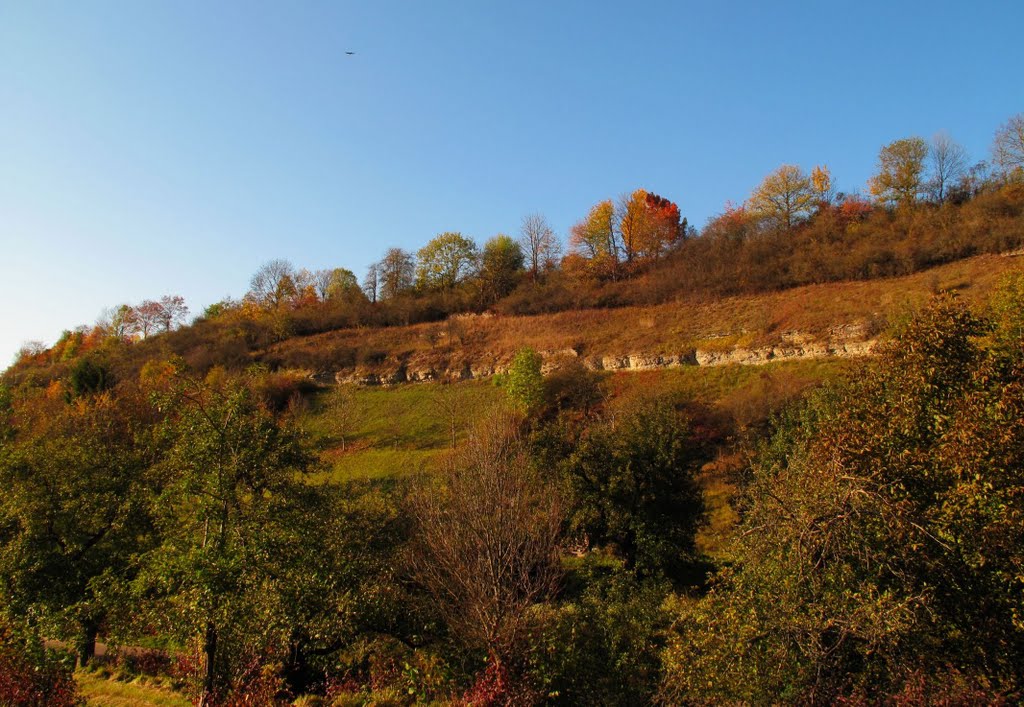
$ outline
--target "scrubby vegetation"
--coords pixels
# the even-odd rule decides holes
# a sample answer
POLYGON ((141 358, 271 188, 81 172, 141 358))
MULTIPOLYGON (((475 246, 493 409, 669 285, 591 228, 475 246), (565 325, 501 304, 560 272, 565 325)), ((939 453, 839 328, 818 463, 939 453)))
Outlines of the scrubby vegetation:
POLYGON ((147 365, 141 377, 102 389, 4 389, 0 563, 6 626, 2 667, 12 690, 41 689, 18 675, 52 674, 45 687, 67 683, 71 674, 27 635, 55 637, 77 647, 84 689, 99 693, 104 675, 166 697, 168 688, 207 704, 287 703, 300 697, 329 704, 467 702, 475 704, 584 703, 851 702, 1013 701, 1021 688, 1022 638, 1019 576, 1022 405, 1021 277, 1004 278, 988 306, 971 310, 953 294, 940 294, 905 321, 876 360, 615 375, 571 367, 545 379, 530 419, 513 395, 503 412, 482 412, 509 396, 504 388, 480 383, 415 386, 398 390, 479 401, 481 411, 454 424, 444 419, 421 421, 434 440, 436 464, 371 482, 326 473, 330 450, 358 447, 376 424, 365 418, 345 432, 328 426, 387 390, 313 392, 296 384, 288 404, 280 405, 275 373, 257 368, 238 376, 217 367, 201 378, 179 361, 147 365), (95 638, 130 646, 162 644, 156 652, 126 652, 121 664, 92 657, 95 638))
POLYGON ((730 208, 697 235, 671 200, 643 191, 598 203, 575 228, 565 258, 542 216, 527 218, 520 242, 499 235, 481 249, 460 233, 444 233, 413 255, 392 248, 362 284, 346 269, 309 273, 277 260, 260 269, 245 300, 216 304, 190 326, 178 327, 184 304, 172 297, 117 309, 99 327, 68 333, 56 346, 27 349, 0 385, 0 702, 79 705, 72 664, 84 695, 203 704, 409 704, 1012 703, 1024 689, 1024 556, 1024 280, 1017 259, 992 255, 1024 244, 1024 189, 1010 152, 991 175, 955 167, 954 147, 907 139, 884 147, 870 201, 836 194, 828 169, 785 166, 766 178, 743 207, 730 208), (755 367, 696 367, 618 374, 583 365, 587 352, 658 350, 757 344, 782 331, 824 331, 853 316, 883 342, 878 356, 862 360, 805 360, 755 367), (312 375, 441 349, 465 366, 480 351, 508 351, 510 368, 493 380, 363 388, 312 375), (546 376, 541 348, 573 351, 546 376), (489 309, 498 317, 451 317, 489 309), (114 650, 97 658, 99 640, 114 650))

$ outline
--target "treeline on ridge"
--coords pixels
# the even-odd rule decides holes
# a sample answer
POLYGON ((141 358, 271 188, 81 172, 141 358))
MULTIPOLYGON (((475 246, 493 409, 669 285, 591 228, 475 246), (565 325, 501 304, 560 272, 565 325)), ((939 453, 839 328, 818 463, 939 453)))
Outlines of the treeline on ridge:
MULTIPOLYGON (((299 270, 283 259, 270 261, 254 274, 249 292, 240 300, 228 299, 208 307, 190 326, 170 331, 182 319, 181 308, 161 312, 161 301, 116 308, 95 326, 69 331, 53 347, 26 345, 9 374, 46 384, 84 352, 102 348, 111 366, 135 372, 154 350, 184 356, 198 371, 219 364, 242 368, 252 362, 253 354, 282 339, 356 326, 382 327, 440 320, 455 313, 491 311, 514 316, 572 309, 652 304, 675 300, 761 292, 814 283, 902 275, 972 255, 1012 250, 1024 244, 1024 115, 1017 115, 996 132, 990 162, 969 163, 965 150, 943 133, 929 143, 920 138, 900 139, 882 148, 866 196, 840 193, 827 167, 817 166, 809 173, 794 165, 784 165, 767 176, 743 204, 728 206, 698 233, 671 200, 641 189, 614 200, 599 201, 569 232, 567 251, 542 214, 525 216, 517 238, 500 234, 480 246, 458 231, 440 234, 415 253, 392 247, 360 280, 347 269, 299 270), (144 345, 127 352, 121 344, 141 340, 144 345)), ((356 362, 336 361, 339 368, 356 362)))

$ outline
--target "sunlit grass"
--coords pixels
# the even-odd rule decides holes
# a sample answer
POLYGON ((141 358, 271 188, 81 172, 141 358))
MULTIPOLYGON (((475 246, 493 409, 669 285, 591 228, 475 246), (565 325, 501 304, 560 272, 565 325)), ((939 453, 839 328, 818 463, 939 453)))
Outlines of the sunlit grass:
POLYGON ((122 681, 96 673, 87 671, 78 671, 75 676, 81 694, 86 700, 87 705, 98 707, 188 707, 192 703, 182 695, 169 689, 143 683, 138 679, 131 681, 122 681))
POLYGON ((472 381, 446 385, 428 383, 403 385, 390 388, 361 388, 353 386, 340 386, 318 394, 302 424, 319 451, 328 469, 318 478, 325 480, 377 479, 433 470, 451 445, 453 433, 456 441, 463 439, 476 420, 504 400, 504 393, 489 382, 472 381))

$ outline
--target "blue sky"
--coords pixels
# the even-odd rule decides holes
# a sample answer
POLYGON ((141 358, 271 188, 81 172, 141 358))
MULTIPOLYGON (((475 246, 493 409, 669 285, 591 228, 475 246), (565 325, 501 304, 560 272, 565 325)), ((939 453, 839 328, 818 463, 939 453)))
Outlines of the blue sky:
POLYGON ((562 235, 595 202, 641 186, 672 198, 698 227, 730 200, 740 203, 766 173, 783 163, 829 164, 843 191, 862 189, 882 144, 897 138, 947 130, 977 159, 985 159, 994 129, 1024 107, 1023 3, 1011 2, 558 2, 387 1, 279 2, 0 0, 0 369, 26 340, 54 341, 63 328, 93 322, 104 307, 177 293, 196 311, 226 295, 244 295, 250 275, 263 261, 280 256, 310 268, 345 266, 359 274, 390 245, 416 249, 438 232, 456 229, 481 241, 499 232, 515 233, 524 214, 541 211, 562 235))

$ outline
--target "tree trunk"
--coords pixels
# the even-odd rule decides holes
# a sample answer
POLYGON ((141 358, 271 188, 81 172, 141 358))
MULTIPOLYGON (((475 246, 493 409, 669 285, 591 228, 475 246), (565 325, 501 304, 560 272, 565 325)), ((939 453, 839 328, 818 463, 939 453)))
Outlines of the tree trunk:
POLYGON ((205 657, 205 662, 202 697, 200 703, 200 707, 208 707, 213 704, 215 683, 215 665, 217 641, 217 633, 215 627, 212 622, 207 624, 204 640, 203 652, 205 657))
POLYGON ((79 667, 86 667, 96 655, 96 644, 98 632, 98 623, 90 619, 87 619, 81 622, 81 632, 78 644, 78 657, 79 667))

